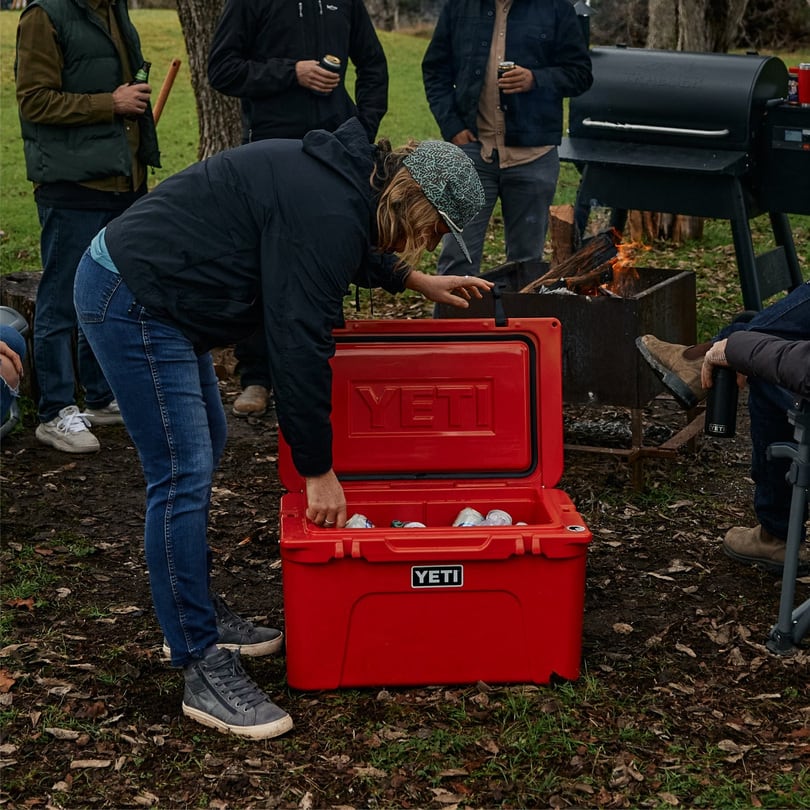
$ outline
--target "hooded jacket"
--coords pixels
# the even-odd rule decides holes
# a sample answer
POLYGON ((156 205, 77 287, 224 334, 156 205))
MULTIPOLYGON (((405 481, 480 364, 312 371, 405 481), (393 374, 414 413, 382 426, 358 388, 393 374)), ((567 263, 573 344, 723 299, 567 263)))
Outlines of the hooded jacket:
POLYGON ((320 128, 332 131, 355 115, 365 127, 370 141, 375 139, 381 120, 387 109, 388 77, 386 57, 362 0, 230 0, 226 5, 213 37, 209 55, 208 74, 210 84, 221 93, 241 98, 246 142, 269 138, 300 138, 311 129, 320 128), (341 82, 328 96, 319 96, 296 83, 295 62, 302 60, 319 60, 328 53, 341 59, 341 82), (347 92, 345 81, 349 60, 356 68, 355 103, 347 92))
POLYGON ((377 199, 369 183, 376 153, 358 119, 351 119, 333 134, 317 129, 300 140, 265 140, 221 152, 169 178, 107 226, 105 240, 109 254, 130 290, 149 316, 182 330, 200 354, 215 346, 233 344, 253 333, 263 321, 267 339, 279 423, 299 472, 305 476, 320 475, 331 469, 331 358, 334 352, 333 328, 342 320, 342 301, 351 283, 383 287, 392 292, 401 292, 405 273, 394 270, 397 257, 369 252, 376 236, 374 227, 377 199))
MULTIPOLYGON (((556 145, 561 143, 563 122, 563 98, 578 96, 592 85, 591 63, 584 35, 570 0, 513 0, 508 17, 505 58, 533 71, 535 86, 530 92, 511 95, 505 113, 505 142, 507 146, 526 147, 556 145)), ((444 138, 449 140, 466 128, 477 135, 477 113, 491 47, 495 15, 494 0, 446 0, 422 62, 423 78, 428 102, 444 138)))

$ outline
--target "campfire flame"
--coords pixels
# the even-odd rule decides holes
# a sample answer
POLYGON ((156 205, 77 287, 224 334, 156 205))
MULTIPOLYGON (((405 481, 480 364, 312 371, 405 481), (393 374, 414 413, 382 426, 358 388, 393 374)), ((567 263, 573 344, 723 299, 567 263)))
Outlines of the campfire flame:
POLYGON ((547 272, 522 288, 519 292, 552 292, 561 291, 593 297, 598 296, 617 298, 633 297, 638 291, 639 275, 635 265, 636 254, 641 250, 648 251, 652 248, 639 242, 622 242, 622 234, 615 228, 610 228, 588 239, 576 253, 559 262, 547 272))
POLYGON ((610 261, 612 279, 601 286, 610 293, 623 297, 630 297, 634 294, 639 276, 636 266, 636 255, 640 250, 648 251, 652 248, 639 242, 622 243, 616 246, 618 252, 616 257, 610 261))

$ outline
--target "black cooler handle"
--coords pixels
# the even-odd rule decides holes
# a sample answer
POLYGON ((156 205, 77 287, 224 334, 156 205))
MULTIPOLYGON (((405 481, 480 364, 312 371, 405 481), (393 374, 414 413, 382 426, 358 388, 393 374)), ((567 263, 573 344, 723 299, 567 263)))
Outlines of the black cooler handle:
POLYGON ((503 282, 496 282, 491 291, 494 303, 494 314, 495 326, 504 327, 508 325, 508 320, 505 313, 502 297, 503 293, 508 290, 508 285, 503 282))

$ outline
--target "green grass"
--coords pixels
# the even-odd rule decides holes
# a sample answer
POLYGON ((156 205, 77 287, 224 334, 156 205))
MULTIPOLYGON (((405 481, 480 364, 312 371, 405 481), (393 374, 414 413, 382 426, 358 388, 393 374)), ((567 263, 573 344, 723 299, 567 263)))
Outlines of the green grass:
MULTIPOLYGON (((0 275, 14 271, 40 269, 38 240, 39 230, 30 183, 26 180, 13 83, 14 41, 19 12, 4 11, 0 16, 0 189, 0 227, 7 235, 0 247, 0 275)), ((184 42, 176 12, 169 10, 132 10, 132 17, 140 33, 145 56, 152 62, 152 84, 157 94, 173 57, 183 62, 158 126, 163 166, 150 176, 151 187, 196 160, 198 136, 196 112, 184 42)), ((723 220, 707 220, 703 240, 679 246, 657 242, 644 257, 644 265, 665 268, 695 270, 698 284, 698 339, 707 339, 743 308, 729 223, 723 220)), ((396 147, 411 138, 421 139, 441 137, 424 96, 420 63, 428 41, 425 31, 410 33, 380 32, 380 38, 388 58, 390 75, 389 110, 382 122, 379 137, 387 137, 396 147)), ((505 261, 500 213, 496 207, 484 254, 484 269, 491 268, 505 261)), ((810 216, 789 216, 802 268, 807 268, 810 239, 810 216)), ((571 164, 563 164, 555 204, 573 204, 579 176, 571 164)), ((755 218, 751 223, 757 253, 770 249, 773 242, 767 217, 755 218)), ((775 53, 788 65, 810 60, 810 51, 799 53, 775 53)), ((420 268, 430 271, 435 265, 435 256, 426 256, 420 268)))

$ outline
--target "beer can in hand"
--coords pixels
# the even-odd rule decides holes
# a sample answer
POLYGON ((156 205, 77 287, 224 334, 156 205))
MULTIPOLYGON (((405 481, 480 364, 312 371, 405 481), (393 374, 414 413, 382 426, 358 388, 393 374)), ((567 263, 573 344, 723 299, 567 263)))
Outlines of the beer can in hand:
POLYGON ((515 62, 511 61, 503 61, 498 64, 497 73, 499 79, 503 77, 508 72, 515 68, 515 62))
MULTIPOLYGON (((319 60, 319 66, 324 69, 336 74, 340 74, 341 62, 340 58, 331 54, 327 54, 319 60)), ((326 92, 311 90, 316 95, 324 97, 331 95, 331 91, 326 92)))

